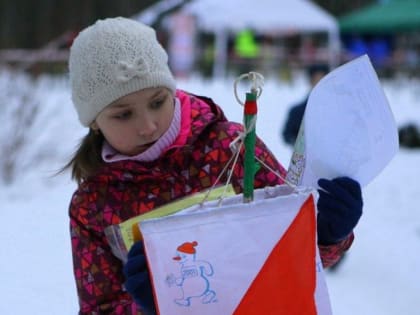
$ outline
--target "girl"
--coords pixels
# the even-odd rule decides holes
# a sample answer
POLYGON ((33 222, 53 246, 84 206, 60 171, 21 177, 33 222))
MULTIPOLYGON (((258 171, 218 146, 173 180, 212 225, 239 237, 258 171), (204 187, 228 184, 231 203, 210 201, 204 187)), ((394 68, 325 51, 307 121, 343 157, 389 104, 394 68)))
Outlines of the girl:
MULTIPOLYGON (((80 33, 71 47, 69 64, 72 99, 80 121, 89 131, 68 166, 72 169, 72 177, 78 182, 78 188, 72 198, 69 210, 74 270, 80 305, 80 314, 139 314, 154 313, 152 293, 141 243, 135 244, 130 252, 128 261, 125 267, 112 253, 104 233, 105 228, 190 194, 204 190, 212 186, 232 154, 229 145, 242 130, 241 125, 228 121, 219 106, 210 99, 176 89, 174 79, 167 65, 167 55, 158 42, 154 31, 149 27, 129 19, 119 17, 100 20, 80 33)), ((360 186, 349 178, 326 181, 321 186, 327 191, 319 198, 324 200, 319 210, 320 223, 318 230, 321 255, 325 266, 332 265, 350 246, 353 239, 352 231, 362 213, 360 186)), ((257 139, 256 155, 267 164, 285 177, 285 171, 262 141, 257 139)), ((282 184, 282 180, 262 167, 255 176, 255 188, 282 184)), ((237 194, 242 192, 243 167, 240 160, 232 171, 232 183, 237 194)), ((221 181, 226 182, 226 175, 221 181)))

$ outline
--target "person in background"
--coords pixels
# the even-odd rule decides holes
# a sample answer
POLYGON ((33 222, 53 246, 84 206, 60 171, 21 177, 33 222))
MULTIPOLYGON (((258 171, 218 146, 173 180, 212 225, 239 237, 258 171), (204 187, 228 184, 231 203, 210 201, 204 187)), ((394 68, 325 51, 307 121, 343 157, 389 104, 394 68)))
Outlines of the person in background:
MULTIPOLYGON (((293 146, 296 140, 306 107, 309 95, 301 102, 291 107, 288 114, 282 133, 283 138, 284 142, 292 146, 293 146)), ((311 89, 327 74, 329 73, 329 66, 324 64, 313 64, 307 68, 307 73, 310 83, 311 89)), ((345 252, 335 264, 328 269, 330 271, 337 271, 339 266, 341 265, 344 260, 344 258, 347 254, 345 252)))
POLYGON ((234 44, 234 56, 236 57, 237 67, 238 74, 248 73, 250 69, 254 68, 260 55, 260 45, 256 38, 255 33, 250 29, 245 29, 238 32, 235 37, 234 44))
POLYGON ((416 148, 420 148, 420 129, 416 124, 416 123, 411 122, 401 126, 398 128, 399 142, 400 147, 411 148, 411 149, 416 148))
MULTIPOLYGON (((282 137, 285 143, 293 146, 297 137, 301 123, 306 107, 308 99, 309 93, 308 94, 303 101, 299 103, 292 106, 288 113, 285 124, 282 130, 282 137)), ((315 64, 307 67, 307 74, 310 82, 311 90, 329 71, 329 67, 324 64, 315 64)))
MULTIPOLYGON (((90 314, 156 314, 148 268, 142 242, 136 242, 130 250, 126 264, 113 255, 104 231, 108 226, 117 224, 183 197, 208 189, 218 182, 218 177, 233 154, 229 144, 243 132, 242 125, 228 120, 220 107, 209 98, 178 89, 169 67, 167 54, 157 40, 154 29, 130 19, 118 17, 99 20, 79 33, 70 49, 69 70, 72 100, 80 122, 88 131, 71 160, 64 169, 69 168, 78 185, 70 201, 69 212, 74 275, 80 306, 79 315, 90 314)), ((362 214, 362 195, 359 183, 348 177, 318 181, 321 188, 318 204, 318 245, 324 267, 332 266, 351 245, 354 238, 353 230, 362 214)), ((262 166, 255 175, 254 187, 260 188, 282 184, 285 170, 259 137, 256 146, 256 156, 279 173, 280 178, 262 166)), ((239 161, 231 171, 231 182, 237 194, 243 192, 243 154, 241 151, 239 161)), ((224 174, 220 182, 225 183, 228 176, 224 174)))

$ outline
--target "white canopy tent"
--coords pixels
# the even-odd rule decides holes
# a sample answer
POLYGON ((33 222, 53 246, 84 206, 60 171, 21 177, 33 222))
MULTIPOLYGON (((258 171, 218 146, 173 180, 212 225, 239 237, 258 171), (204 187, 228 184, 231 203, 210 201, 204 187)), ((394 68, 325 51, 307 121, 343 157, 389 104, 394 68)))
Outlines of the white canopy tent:
MULTIPOLYGON (((275 0, 193 0, 182 7, 178 12, 195 16, 199 29, 214 32, 216 36, 216 61, 214 65, 214 75, 219 76, 224 76, 227 60, 227 44, 229 32, 236 32, 247 28, 251 28, 259 32, 277 32, 282 33, 295 32, 299 33, 324 32, 328 34, 329 63, 333 66, 337 65, 337 61, 340 43, 338 23, 334 17, 314 3, 309 0, 289 0, 285 1, 275 0)), ((153 17, 162 11, 179 2, 179 0, 164 0, 134 18, 146 23, 150 23, 153 17)))

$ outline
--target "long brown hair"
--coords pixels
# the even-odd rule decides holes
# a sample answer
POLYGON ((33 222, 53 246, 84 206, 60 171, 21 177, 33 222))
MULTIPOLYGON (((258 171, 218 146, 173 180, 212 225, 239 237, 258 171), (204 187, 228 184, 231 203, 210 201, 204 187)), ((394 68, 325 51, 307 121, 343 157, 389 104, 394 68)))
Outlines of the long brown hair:
POLYGON ((88 134, 82 139, 79 147, 75 153, 72 159, 63 167, 62 171, 71 168, 71 177, 79 184, 95 173, 99 168, 104 163, 101 156, 101 151, 104 138, 101 132, 95 131, 90 128, 88 134))

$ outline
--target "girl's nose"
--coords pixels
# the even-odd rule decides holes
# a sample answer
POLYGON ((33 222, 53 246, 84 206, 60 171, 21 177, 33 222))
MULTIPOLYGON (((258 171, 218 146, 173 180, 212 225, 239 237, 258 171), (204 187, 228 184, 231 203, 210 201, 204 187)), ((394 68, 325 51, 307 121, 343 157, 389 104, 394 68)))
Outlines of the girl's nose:
POLYGON ((153 136, 157 129, 157 127, 156 123, 154 123, 152 119, 145 117, 143 117, 138 120, 137 125, 138 134, 144 137, 151 137, 153 136))

